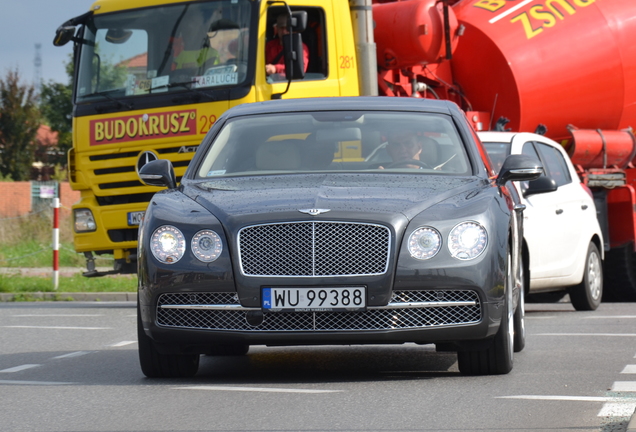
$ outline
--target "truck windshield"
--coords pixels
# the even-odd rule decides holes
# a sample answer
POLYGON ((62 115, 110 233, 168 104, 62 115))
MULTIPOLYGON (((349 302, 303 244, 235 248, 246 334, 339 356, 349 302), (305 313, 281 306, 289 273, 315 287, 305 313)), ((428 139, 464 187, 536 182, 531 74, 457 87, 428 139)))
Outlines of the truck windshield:
POLYGON ((84 102, 126 97, 134 97, 165 92, 197 91, 239 85, 247 78, 247 71, 250 16, 253 2, 246 0, 230 0, 189 3, 130 10, 93 16, 85 25, 81 50, 76 92, 77 102, 84 102))

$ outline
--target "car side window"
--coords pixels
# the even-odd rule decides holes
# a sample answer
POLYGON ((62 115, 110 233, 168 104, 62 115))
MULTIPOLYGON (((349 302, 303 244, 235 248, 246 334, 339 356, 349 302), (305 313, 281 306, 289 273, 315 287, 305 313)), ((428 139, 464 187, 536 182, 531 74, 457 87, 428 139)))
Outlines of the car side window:
POLYGON ((562 154, 556 149, 544 143, 535 143, 542 157, 541 159, 545 165, 545 170, 547 171, 547 175, 554 179, 558 186, 562 186, 571 183, 572 179, 566 162, 562 154))

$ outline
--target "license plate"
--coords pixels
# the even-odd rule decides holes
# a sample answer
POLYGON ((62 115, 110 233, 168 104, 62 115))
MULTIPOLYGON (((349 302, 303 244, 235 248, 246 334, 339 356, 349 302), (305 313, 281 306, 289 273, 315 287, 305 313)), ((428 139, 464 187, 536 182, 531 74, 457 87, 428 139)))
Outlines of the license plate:
POLYGON ((267 287, 262 289, 262 308, 267 311, 277 312, 284 311, 292 311, 296 312, 311 311, 351 311, 364 310, 366 307, 366 287, 331 287, 297 288, 267 287))
POLYGON ((134 212, 128 212, 127 216, 128 218, 128 225, 131 226, 139 225, 141 222, 144 216, 145 211, 138 211, 134 212))

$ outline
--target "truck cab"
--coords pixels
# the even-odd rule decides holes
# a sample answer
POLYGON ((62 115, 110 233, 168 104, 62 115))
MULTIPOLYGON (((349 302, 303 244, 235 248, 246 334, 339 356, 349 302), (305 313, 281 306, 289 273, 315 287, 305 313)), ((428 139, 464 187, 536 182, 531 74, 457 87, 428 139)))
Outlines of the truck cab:
MULTIPOLYGON (((75 249, 87 257, 86 277, 103 275, 94 266, 95 255, 112 254, 115 260, 113 272, 135 272, 138 227, 150 199, 158 189, 141 184, 137 172, 149 160, 169 159, 175 167, 177 180, 182 176, 196 148, 219 116, 234 105, 273 99, 324 96, 359 96, 357 62, 349 6, 346 2, 311 0, 268 1, 236 0, 181 1, 97 0, 87 13, 66 22, 57 31, 54 44, 74 43, 73 146, 69 153, 69 178, 72 189, 81 191, 81 200, 73 206, 75 249), (275 24, 280 14, 290 16, 289 33, 296 35, 309 52, 301 74, 266 75, 266 45, 277 38, 275 24)), ((293 51, 293 44, 282 58, 287 66, 303 55, 293 51)))

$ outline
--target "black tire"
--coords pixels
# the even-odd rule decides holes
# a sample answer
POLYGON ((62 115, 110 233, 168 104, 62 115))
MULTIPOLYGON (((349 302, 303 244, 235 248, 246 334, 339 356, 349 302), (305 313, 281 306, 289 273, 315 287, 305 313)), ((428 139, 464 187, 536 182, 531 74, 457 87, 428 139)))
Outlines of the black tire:
POLYGON ((194 376, 198 371, 200 355, 189 355, 161 354, 156 348, 152 339, 146 335, 141 321, 140 312, 138 307, 137 315, 138 333, 138 342, 139 358, 142 371, 144 375, 150 378, 184 378, 194 376))
POLYGON ((580 284, 569 288, 570 300, 575 309, 579 311, 585 311, 596 310, 601 303, 603 292, 603 272, 601 256, 599 251, 594 243, 590 243, 586 256, 583 278, 580 284))
MULTIPOLYGON (((514 315, 514 352, 518 352, 522 351, 525 347, 526 336, 525 321, 525 298, 523 286, 520 294, 518 303, 514 315)), ((523 276, 521 280, 525 280, 523 276)))
POLYGON ((488 348, 484 350, 470 350, 458 352, 458 366, 461 373, 465 375, 483 375, 506 374, 512 370, 514 353, 514 315, 512 293, 511 257, 508 252, 506 271, 504 304, 504 309, 499 329, 488 348))
POLYGON ((636 301, 636 255, 632 244, 623 247, 612 249, 606 253, 604 268, 604 273, 605 277, 603 289, 603 301, 616 302, 632 302, 636 301))

